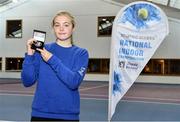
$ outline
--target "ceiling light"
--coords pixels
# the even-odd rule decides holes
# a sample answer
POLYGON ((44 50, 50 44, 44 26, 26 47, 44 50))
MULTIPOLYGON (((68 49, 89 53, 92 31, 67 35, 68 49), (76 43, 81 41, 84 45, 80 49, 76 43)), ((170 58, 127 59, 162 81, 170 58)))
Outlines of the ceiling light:
POLYGON ((17 0, 12 0, 13 3, 17 3, 19 1, 17 0))

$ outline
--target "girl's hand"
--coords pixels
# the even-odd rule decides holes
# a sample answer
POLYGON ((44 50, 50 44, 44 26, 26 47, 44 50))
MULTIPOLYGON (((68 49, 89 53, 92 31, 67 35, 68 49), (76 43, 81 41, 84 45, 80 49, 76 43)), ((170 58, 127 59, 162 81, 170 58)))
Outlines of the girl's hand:
POLYGON ((33 42, 37 41, 33 38, 32 38, 28 40, 26 45, 27 51, 28 56, 29 55, 33 55, 35 51, 36 50, 31 49, 31 44, 32 46, 33 42))
POLYGON ((44 48, 42 49, 37 48, 38 51, 40 51, 42 57, 46 62, 52 57, 52 53, 51 53, 44 48))

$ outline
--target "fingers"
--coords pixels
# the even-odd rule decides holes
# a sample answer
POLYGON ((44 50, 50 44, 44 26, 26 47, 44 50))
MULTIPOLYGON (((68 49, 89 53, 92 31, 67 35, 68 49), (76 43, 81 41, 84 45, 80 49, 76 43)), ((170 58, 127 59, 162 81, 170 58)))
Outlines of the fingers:
POLYGON ((32 38, 27 41, 27 45, 31 45, 30 46, 36 41, 34 38, 32 38))
POLYGON ((52 54, 44 48, 42 49, 37 48, 37 49, 41 54, 42 57, 46 62, 51 58, 52 54))
POLYGON ((41 55, 47 55, 45 54, 49 52, 45 49, 46 48, 40 49, 42 48, 37 48, 35 49, 41 53, 41 55))
POLYGON ((37 48, 35 49, 40 52, 41 53, 42 53, 44 48, 43 49, 37 48))
POLYGON ((32 38, 28 40, 26 46, 27 44, 27 51, 28 55, 33 55, 35 51, 36 50, 31 49, 31 45, 32 45, 35 40, 36 42, 36 40, 32 38))

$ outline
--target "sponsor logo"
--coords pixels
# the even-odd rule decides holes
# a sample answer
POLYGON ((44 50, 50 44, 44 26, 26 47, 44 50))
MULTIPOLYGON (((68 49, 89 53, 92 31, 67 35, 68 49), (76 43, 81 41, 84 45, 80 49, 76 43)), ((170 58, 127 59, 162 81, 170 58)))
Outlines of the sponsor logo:
POLYGON ((137 70, 138 68, 138 64, 133 62, 128 62, 126 66, 126 69, 132 69, 137 70))
POLYGON ((119 61, 119 66, 120 68, 124 68, 125 66, 125 61, 119 61))

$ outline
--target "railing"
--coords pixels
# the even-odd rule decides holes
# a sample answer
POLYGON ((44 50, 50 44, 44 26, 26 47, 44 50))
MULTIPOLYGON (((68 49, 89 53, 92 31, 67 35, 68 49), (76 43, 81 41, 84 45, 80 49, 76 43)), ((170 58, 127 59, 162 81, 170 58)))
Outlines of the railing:
POLYGON ((160 4, 171 7, 175 8, 180 9, 180 0, 147 0, 147 1, 160 4))

